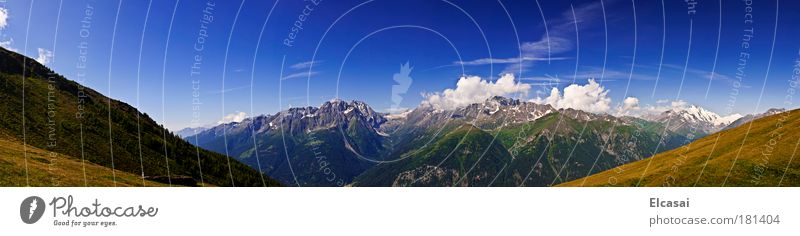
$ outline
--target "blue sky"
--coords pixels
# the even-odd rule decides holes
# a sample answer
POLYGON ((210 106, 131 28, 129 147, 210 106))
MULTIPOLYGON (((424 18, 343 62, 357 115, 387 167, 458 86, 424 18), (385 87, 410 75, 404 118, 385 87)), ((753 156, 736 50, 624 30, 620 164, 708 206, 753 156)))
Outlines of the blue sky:
MULTIPOLYGON (((693 6, 680 1, 647 1, 606 0, 602 1, 443 1, 421 0, 399 1, 322 1, 317 4, 298 0, 266 1, 157 1, 137 0, 109 1, 7 0, 0 3, 7 15, 0 37, 3 46, 36 58, 41 56, 49 67, 100 92, 133 105, 173 130, 189 126, 213 124, 232 113, 269 114, 294 106, 318 105, 335 97, 365 101, 378 111, 387 111, 393 106, 414 108, 429 96, 455 87, 462 75, 476 76, 493 83, 505 72, 513 73, 517 82, 531 85, 524 98, 547 97, 554 86, 560 90, 574 82, 583 86, 592 77, 606 90, 613 107, 618 106, 627 97, 636 97, 642 107, 659 104, 659 100, 681 100, 704 107, 719 114, 760 112, 773 107, 797 108, 785 102, 800 48, 800 17, 793 13, 799 5, 794 1, 780 1, 772 59, 769 65, 776 19, 776 1, 756 1, 752 6, 752 24, 745 21, 747 9, 742 1, 704 1, 693 6), (407 61, 413 68, 408 76, 413 79, 399 104, 393 104, 392 95, 395 75, 407 61), (749 53, 738 94, 731 97, 742 52, 749 53), (77 77, 82 70, 76 67, 83 54, 87 57, 86 77, 77 77), (742 49, 742 40, 750 26, 754 29, 748 48, 742 49), (196 55, 202 59, 196 74, 191 74, 196 55), (296 36, 289 47, 284 43, 291 32, 296 36), (203 51, 195 50, 198 40, 202 40, 203 51), (87 10, 92 10, 91 19, 86 22, 87 10), (714 70, 714 80, 708 80, 714 70)), ((524 96, 517 91, 512 96, 524 96)))

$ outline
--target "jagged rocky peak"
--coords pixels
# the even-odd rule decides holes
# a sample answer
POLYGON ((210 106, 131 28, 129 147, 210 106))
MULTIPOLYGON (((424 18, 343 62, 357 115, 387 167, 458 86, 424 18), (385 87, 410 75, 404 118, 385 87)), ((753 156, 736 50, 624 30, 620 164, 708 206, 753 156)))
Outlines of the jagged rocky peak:
POLYGON ((337 98, 327 101, 320 106, 320 109, 331 110, 344 111, 346 108, 348 104, 349 103, 345 101, 337 98))
POLYGON ((518 99, 509 98, 501 96, 494 96, 492 97, 487 99, 484 103, 485 104, 495 104, 501 106, 516 106, 521 104, 520 100, 518 99))
POLYGON ((284 111, 279 112, 279 113, 275 115, 282 118, 283 119, 290 119, 301 118, 307 116, 313 115, 313 114, 317 113, 318 108, 308 106, 310 107, 296 107, 290 108, 284 111))
POLYGON ((238 123, 250 125, 251 124, 258 124, 270 119, 271 119, 271 115, 257 115, 259 116, 252 117, 248 117, 244 119, 240 122, 238 123))
POLYGON ((342 115, 346 118, 358 118, 369 123, 372 127, 376 128, 378 127, 387 120, 384 115, 373 110, 369 105, 364 102, 355 100, 348 102, 337 98, 326 102, 321 105, 317 113, 324 115, 342 115))
POLYGON ((354 121, 376 130, 382 125, 388 121, 382 114, 373 110, 370 106, 363 102, 354 100, 349 102, 338 99, 327 101, 318 107, 306 106, 308 107, 293 107, 279 112, 273 115, 262 115, 247 118, 240 122, 232 122, 218 125, 204 131, 219 136, 226 130, 229 134, 234 134, 238 132, 252 132, 259 133, 266 132, 284 127, 287 131, 290 130, 294 132, 304 132, 321 128, 329 128, 339 126, 348 127, 354 121))
POLYGON ((260 116, 246 118, 240 122, 240 125, 249 127, 254 130, 259 131, 271 128, 269 124, 273 118, 271 115, 258 115, 260 116))
POLYGON ((370 106, 363 102, 354 100, 349 102, 339 99, 335 99, 325 102, 318 107, 301 107, 293 108, 280 112, 274 116, 280 120, 272 123, 275 125, 281 123, 283 124, 301 122, 301 127, 312 128, 326 126, 332 126, 341 124, 346 125, 352 119, 357 119, 362 122, 366 122, 371 127, 376 128, 386 121, 383 115, 373 110, 370 106))
POLYGON ((362 114, 369 115, 376 113, 371 107, 364 102, 360 101, 353 100, 349 102, 343 100, 336 98, 338 99, 333 99, 322 104, 319 108, 321 112, 341 112, 348 113, 356 111, 362 114))

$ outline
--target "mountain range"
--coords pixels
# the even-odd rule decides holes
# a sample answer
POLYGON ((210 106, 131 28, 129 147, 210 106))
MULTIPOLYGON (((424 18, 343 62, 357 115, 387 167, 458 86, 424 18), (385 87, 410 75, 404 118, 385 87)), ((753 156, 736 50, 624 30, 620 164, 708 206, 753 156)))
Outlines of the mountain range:
POLYGON ((334 99, 315 107, 292 108, 272 115, 264 115, 214 127, 184 139, 201 147, 231 156, 288 185, 313 186, 550 186, 603 171, 679 147, 696 139, 718 131, 745 117, 737 116, 723 117, 697 106, 689 106, 685 109, 672 109, 652 116, 634 117, 592 113, 571 109, 557 109, 549 105, 502 97, 492 97, 483 102, 449 110, 443 110, 424 105, 399 114, 378 113, 363 102, 334 99))
POLYGON ((379 128, 388 121, 383 114, 379 114, 362 102, 346 102, 339 100, 333 100, 316 107, 291 108, 273 115, 266 115, 245 119, 244 121, 225 124, 211 128, 196 135, 184 138, 188 141, 210 150, 229 155, 250 166, 288 185, 313 186, 342 186, 352 181, 355 177, 374 165, 369 157, 385 156, 390 149, 391 141, 379 128))

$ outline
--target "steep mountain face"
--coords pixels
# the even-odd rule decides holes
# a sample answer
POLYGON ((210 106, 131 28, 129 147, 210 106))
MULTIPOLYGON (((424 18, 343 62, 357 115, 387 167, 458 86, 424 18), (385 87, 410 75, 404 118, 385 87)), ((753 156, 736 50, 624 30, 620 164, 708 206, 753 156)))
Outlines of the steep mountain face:
POLYGON ((496 97, 483 102, 451 111, 438 111, 428 107, 420 107, 405 116, 406 123, 396 129, 392 140, 397 143, 388 159, 398 161, 382 163, 359 176, 352 185, 361 186, 547 186, 576 178, 644 158, 658 152, 685 144, 689 138, 669 131, 662 138, 663 126, 659 123, 629 117, 619 118, 608 115, 601 115, 570 109, 555 110, 552 106, 496 97))
POLYGON ((783 109, 772 108, 763 113, 754 115, 753 114, 749 114, 736 120, 724 128, 725 130, 728 129, 735 128, 742 125, 754 120, 773 115, 781 113, 786 111, 787 110, 783 109))
POLYGON ((170 133, 146 114, 141 113, 130 105, 114 100, 59 75, 32 59, 4 49, 0 49, 0 118, 0 132, 11 136, 16 140, 23 140, 29 145, 66 156, 84 159, 88 162, 114 170, 102 176, 86 176, 91 178, 115 178, 116 172, 123 172, 169 183, 176 176, 187 182, 203 182, 221 186, 273 186, 279 184, 243 164, 229 159, 222 155, 197 148, 170 133))
POLYGON ((617 168, 562 184, 562 186, 800 186, 800 164, 797 160, 795 152, 800 135, 800 109, 772 115, 753 120, 751 125, 743 125, 697 140, 679 148, 658 154, 649 158, 617 167, 617 168))
POLYGON ((734 114, 724 117, 695 105, 691 105, 688 107, 679 109, 675 108, 654 116, 646 116, 645 119, 661 123, 668 127, 669 131, 687 134, 692 134, 698 136, 703 136, 721 130, 742 116, 738 114, 734 114))
POLYGON ((241 122, 221 125, 202 132, 196 136, 187 137, 186 140, 208 149, 234 157, 256 169, 258 169, 288 185, 313 186, 343 186, 384 157, 390 146, 390 140, 378 129, 388 121, 382 114, 376 112, 363 102, 356 101, 348 102, 340 100, 327 101, 319 107, 310 107, 292 108, 272 115, 249 118, 241 122))

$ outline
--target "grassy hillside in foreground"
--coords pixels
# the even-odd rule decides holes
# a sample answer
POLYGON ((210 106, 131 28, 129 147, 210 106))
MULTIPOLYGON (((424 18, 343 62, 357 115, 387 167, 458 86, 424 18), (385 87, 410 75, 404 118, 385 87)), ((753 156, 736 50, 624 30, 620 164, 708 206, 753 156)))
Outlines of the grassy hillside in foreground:
POLYGON ((24 140, 30 146, 74 157, 83 157, 88 162, 137 175, 143 175, 169 183, 175 176, 187 176, 197 182, 205 182, 220 186, 278 186, 278 182, 239 162, 217 153, 198 148, 174 135, 145 114, 123 102, 111 99, 76 82, 67 79, 32 59, 11 51, 0 49, 0 111, 0 132, 10 135, 15 140, 24 140))
POLYGON ((116 172, 116 185, 112 176, 112 169, 61 154, 55 154, 45 150, 29 146, 25 149, 22 143, 0 137, 0 186, 126 186, 169 186, 165 184, 151 181, 145 181, 139 176, 120 171, 116 172), (25 151, 27 151, 28 182, 25 174, 26 161, 25 151), (86 174, 84 179, 84 169, 86 174))
POLYGON ((800 160, 796 156, 797 145, 800 140, 800 110, 794 110, 755 120, 735 128, 712 134, 676 149, 661 153, 649 158, 617 167, 597 174, 565 183, 558 186, 800 186, 800 160))

